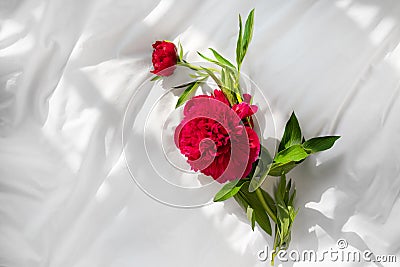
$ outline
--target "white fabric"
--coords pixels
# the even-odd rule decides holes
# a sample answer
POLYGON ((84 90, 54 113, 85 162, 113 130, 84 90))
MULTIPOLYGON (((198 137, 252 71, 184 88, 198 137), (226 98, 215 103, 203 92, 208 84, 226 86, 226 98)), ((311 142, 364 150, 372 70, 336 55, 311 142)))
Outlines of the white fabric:
MULTIPOLYGON (((152 42, 159 39, 180 40, 191 59, 198 59, 194 51, 214 47, 229 58, 234 59, 238 12, 245 17, 252 8, 256 8, 254 37, 242 69, 260 86, 270 102, 279 134, 292 110, 296 111, 306 137, 327 134, 337 134, 343 136, 332 150, 311 157, 288 176, 296 181, 300 211, 294 226, 291 248, 321 250, 335 246, 336 239, 345 238, 352 247, 361 250, 369 249, 376 254, 392 254, 400 257, 400 201, 400 152, 399 99, 400 75, 400 2, 379 0, 305 1, 187 1, 109 0, 67 1, 1 0, 0 8, 0 266, 100 267, 107 266, 266 266, 270 263, 258 261, 257 253, 273 240, 259 231, 252 232, 244 214, 233 200, 196 209, 179 209, 160 204, 149 197, 134 184, 127 169, 122 152, 121 137, 123 115, 132 94, 150 75, 152 42)), ((360 266, 360 263, 330 263, 334 266, 360 266)), ((311 266, 311 263, 295 263, 294 266, 311 266)), ((314 265, 329 266, 329 262, 314 265)), ((372 262, 361 266, 375 266, 372 262)))

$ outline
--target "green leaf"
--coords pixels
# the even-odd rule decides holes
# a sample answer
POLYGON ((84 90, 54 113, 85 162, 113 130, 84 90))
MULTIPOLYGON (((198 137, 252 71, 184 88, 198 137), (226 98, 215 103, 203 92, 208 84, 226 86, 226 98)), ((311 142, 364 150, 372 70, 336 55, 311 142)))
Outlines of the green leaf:
POLYGON ((243 195, 239 193, 235 195, 234 198, 239 205, 240 206, 243 208, 246 213, 247 217, 249 220, 251 224, 252 230, 254 230, 254 229, 256 218, 255 214, 254 209, 252 209, 248 202, 243 195), (251 210, 251 215, 250 213, 251 210))
POLYGON ((244 32, 242 40, 242 44, 241 53, 240 63, 242 63, 245 56, 247 52, 248 47, 251 41, 253 35, 254 17, 254 8, 249 14, 246 21, 245 26, 244 32))
POLYGON ((242 20, 240 14, 239 15, 239 30, 237 43, 236 50, 236 59, 238 70, 240 70, 240 68, 242 61, 241 62, 242 56, 241 57, 242 51, 242 20))
POLYGON ((254 231, 255 223, 255 214, 253 209, 249 206, 248 205, 246 214, 248 219, 251 223, 252 230, 254 231))
POLYGON ((238 190, 239 191, 243 184, 243 180, 234 180, 225 184, 220 191, 218 191, 214 198, 214 202, 218 202, 226 200, 232 197, 237 194, 238 190))
POLYGON ((275 197, 277 204, 277 216, 278 222, 277 227, 279 230, 279 247, 283 247, 287 246, 290 240, 291 232, 291 227, 293 222, 291 213, 291 209, 287 206, 289 199, 289 193, 287 189, 291 187, 291 183, 286 184, 286 178, 283 174, 280 179, 277 187, 275 193, 275 197))
POLYGON ((286 178, 285 174, 283 174, 280 179, 277 190, 276 198, 278 198, 283 202, 280 204, 284 204, 284 198, 286 190, 286 178))
POLYGON ((231 68, 227 67, 224 67, 226 78, 227 84, 229 84, 229 90, 233 93, 237 92, 236 88, 235 87, 235 77, 236 75, 231 68))
POLYGON ((283 173, 286 174, 296 166, 296 162, 292 161, 291 162, 283 163, 273 163, 269 171, 268 175, 275 176, 281 176, 283 173))
POLYGON ((197 81, 192 83, 185 89, 185 90, 181 95, 178 100, 175 108, 177 108, 183 104, 188 100, 191 98, 192 93, 194 93, 199 86, 200 85, 199 81, 197 81))
POLYGON ((234 197, 235 199, 239 204, 245 211, 247 213, 249 205, 252 210, 253 208, 253 213, 254 219, 257 223, 267 234, 272 235, 272 231, 270 222, 269 218, 267 214, 264 210, 255 193, 254 192, 252 193, 248 191, 249 182, 247 180, 243 185, 238 193, 234 197))
POLYGON ((240 193, 235 195, 234 194, 234 198, 241 207, 247 212, 247 209, 249 206, 248 202, 244 199, 240 193))
POLYGON ((221 80, 223 87, 223 89, 222 90, 227 97, 232 99, 236 104, 236 100, 234 92, 232 89, 233 89, 233 82, 231 74, 231 69, 225 66, 223 66, 221 72, 221 80))
POLYGON ((161 77, 163 76, 155 76, 149 81, 156 81, 163 78, 161 77))
POLYGON ((215 50, 212 48, 208 48, 213 52, 215 59, 216 57, 217 61, 224 65, 225 65, 233 69, 235 69, 235 67, 230 61, 225 58, 215 50))
POLYGON ((193 81, 186 83, 180 85, 174 86, 171 88, 177 89, 186 87, 192 85, 197 82, 199 81, 196 80, 194 81, 193 81))
POLYGON ((254 218, 257 223, 267 234, 272 235, 272 231, 270 221, 268 215, 262 210, 257 210, 254 216, 254 218))
POLYGON ((181 44, 179 41, 179 58, 181 62, 183 59, 183 49, 181 44))
POLYGON ((284 197, 284 202, 287 204, 289 201, 290 193, 291 185, 291 181, 290 179, 286 186, 284 197))
POLYGON ((255 170, 250 182, 249 189, 250 192, 254 192, 258 187, 260 187, 267 177, 273 161, 273 159, 266 148, 263 146, 261 146, 260 157, 258 163, 255 168, 255 170))
POLYGON ((290 219, 293 224, 294 221, 296 216, 297 216, 299 209, 296 209, 292 206, 290 206, 288 207, 290 219))
MULTIPOLYGON (((236 103, 236 97, 230 88, 232 87, 228 87, 223 84, 222 84, 221 80, 216 77, 215 75, 210 69, 202 67, 202 71, 203 70, 215 81, 218 86, 223 92, 224 94, 227 98, 230 104, 233 105, 236 103)), ((227 69, 226 67, 225 72, 227 69)), ((230 80, 229 78, 228 80, 230 80)))
POLYGON ((296 144, 300 144, 302 140, 301 131, 299 124, 294 112, 292 112, 291 116, 287 123, 286 124, 284 133, 280 143, 278 151, 282 151, 284 149, 296 144))
POLYGON ((293 206, 293 203, 296 196, 296 189, 294 188, 292 193, 288 202, 288 206, 293 206))
MULTIPOLYGON (((237 87, 235 87, 235 85, 234 78, 230 75, 229 74, 229 73, 226 68, 225 70, 226 76, 226 80, 224 88, 225 92, 224 93, 228 94, 229 97, 227 98, 231 98, 233 104, 231 105, 237 104, 243 101, 243 98, 237 87)), ((249 118, 246 119, 249 120, 249 118)))
POLYGON ((288 183, 286 183, 286 175, 281 175, 278 185, 275 191, 275 197, 277 205, 277 218, 276 231, 274 243, 274 250, 277 251, 288 248, 291 238, 291 231, 293 223, 298 212, 293 206, 293 202, 296 194, 296 191, 290 179, 288 183))
POLYGON ((215 75, 213 71, 208 68, 204 67, 201 67, 200 65, 201 70, 207 73, 214 81, 218 86, 219 87, 221 88, 222 84, 221 80, 215 75))
POLYGON ((292 161, 300 161, 308 157, 308 154, 300 143, 296 145, 293 145, 281 151, 275 156, 274 161, 278 163, 288 163, 292 161))
POLYGON ((314 153, 325 150, 330 149, 334 144, 340 137, 341 136, 324 136, 322 137, 318 137, 310 139, 304 142, 303 145, 307 152, 312 153, 314 153))
POLYGON ((221 70, 221 81, 224 86, 226 83, 226 73, 223 67, 221 70))
POLYGON ((199 56, 206 60, 219 66, 223 68, 227 68, 231 69, 232 67, 229 66, 224 63, 217 60, 212 59, 206 56, 199 52, 197 52, 199 56))
POLYGON ((197 80, 198 79, 202 79, 206 80, 204 79, 209 77, 210 76, 206 73, 198 72, 194 74, 189 74, 189 78, 190 77, 197 80))
POLYGON ((222 67, 226 66, 222 64, 216 60, 214 60, 206 56, 199 52, 197 52, 198 55, 204 59, 208 61, 218 65, 222 67))
POLYGON ((223 86, 222 90, 227 97, 227 98, 233 100, 229 102, 234 104, 231 105, 242 102, 242 97, 239 88, 237 87, 236 78, 237 73, 236 70, 231 68, 227 66, 223 66, 221 72, 221 79, 223 86))

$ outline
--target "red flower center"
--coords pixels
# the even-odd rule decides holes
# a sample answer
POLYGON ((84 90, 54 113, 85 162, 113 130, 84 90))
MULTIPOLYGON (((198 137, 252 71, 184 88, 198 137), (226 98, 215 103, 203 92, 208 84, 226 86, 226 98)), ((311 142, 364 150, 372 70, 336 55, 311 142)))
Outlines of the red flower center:
POLYGON ((246 126, 242 123, 243 113, 250 116, 254 113, 248 104, 239 106, 232 109, 226 99, 221 99, 222 91, 215 90, 213 96, 204 95, 195 97, 187 102, 184 111, 184 118, 175 130, 175 143, 185 157, 193 170, 201 172, 212 177, 221 183, 230 180, 245 177, 249 174, 253 163, 258 157, 260 146, 258 136, 250 127, 246 126))

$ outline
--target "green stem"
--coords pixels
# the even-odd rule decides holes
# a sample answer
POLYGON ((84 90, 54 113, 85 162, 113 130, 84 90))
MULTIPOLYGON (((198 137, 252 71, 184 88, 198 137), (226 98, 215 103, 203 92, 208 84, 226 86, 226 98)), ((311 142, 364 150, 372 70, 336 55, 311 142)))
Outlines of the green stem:
POLYGON ((261 204, 267 213, 274 222, 276 224, 277 224, 277 220, 276 216, 272 211, 266 202, 263 196, 261 189, 258 187, 255 191, 256 194, 258 198, 259 199, 261 204))
POLYGON ((223 86, 221 80, 220 80, 216 77, 214 73, 210 72, 208 72, 208 73, 213 80, 215 81, 219 88, 220 86, 221 90, 223 86))
POLYGON ((274 266, 274 262, 275 256, 276 256, 278 251, 275 250, 278 248, 278 230, 276 225, 275 230, 274 243, 272 256, 271 261, 271 265, 274 266))
MULTIPOLYGON (((189 68, 196 71, 204 71, 204 67, 194 65, 190 63, 186 62, 178 62, 177 64, 180 66, 188 67, 189 68)), ((213 72, 221 72, 217 69, 213 68, 209 68, 207 69, 213 72)))

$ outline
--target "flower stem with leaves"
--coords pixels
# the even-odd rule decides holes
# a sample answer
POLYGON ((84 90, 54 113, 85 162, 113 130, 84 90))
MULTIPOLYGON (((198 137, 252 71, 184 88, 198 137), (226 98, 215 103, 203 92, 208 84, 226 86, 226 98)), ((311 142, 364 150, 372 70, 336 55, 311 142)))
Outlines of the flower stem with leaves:
MULTIPOLYGON (((331 148, 340 136, 327 136, 317 137, 306 140, 302 135, 298 121, 293 111, 287 123, 276 154, 272 157, 266 148, 261 146, 259 157, 253 164, 252 170, 247 177, 227 182, 214 197, 215 202, 224 201, 233 197, 244 210, 254 231, 256 222, 267 234, 274 237, 274 252, 270 264, 274 264, 275 255, 279 250, 288 248, 291 238, 291 230, 298 211, 294 206, 296 191, 290 179, 287 183, 286 176, 292 169, 300 164, 311 154, 331 148), (279 177, 273 197, 261 187, 269 175, 279 177), (275 224, 273 236, 270 219, 275 224)), ((198 55, 207 61, 217 65, 220 69, 194 65, 186 61, 183 57, 183 49, 180 43, 177 64, 195 71, 195 75, 191 75, 195 80, 174 88, 185 88, 177 102, 176 107, 180 106, 190 99, 201 84, 210 78, 218 85, 232 106, 243 101, 243 95, 240 85, 240 70, 253 35, 254 9, 248 15, 243 29, 242 19, 239 14, 239 31, 236 49, 236 66, 214 49, 209 48, 214 58, 207 57, 198 51, 198 55)), ((161 76, 155 76, 153 80, 157 79, 161 76)))

